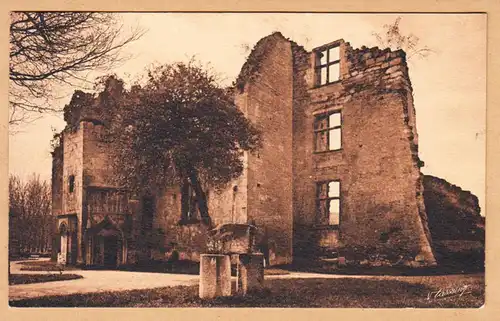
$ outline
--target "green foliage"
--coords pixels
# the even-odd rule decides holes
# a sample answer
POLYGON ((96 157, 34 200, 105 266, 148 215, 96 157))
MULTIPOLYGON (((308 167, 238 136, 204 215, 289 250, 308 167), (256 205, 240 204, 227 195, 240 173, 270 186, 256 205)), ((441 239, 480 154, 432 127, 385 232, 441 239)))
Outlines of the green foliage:
POLYGON ((166 251, 165 244, 165 232, 162 228, 158 228, 146 232, 145 239, 146 244, 147 248, 152 249, 157 249, 163 253, 166 251))
POLYGON ((50 142, 51 150, 53 152, 61 146, 61 133, 57 132, 57 130, 53 127, 51 128, 53 136, 53 137, 50 142))
MULTIPOLYGON (((137 192, 153 192, 160 188, 177 184, 189 179, 194 187, 213 188, 221 188, 241 174, 243 169, 243 152, 258 149, 260 142, 260 134, 239 109, 235 106, 232 92, 220 86, 215 76, 191 60, 189 63, 178 63, 154 67, 148 71, 146 83, 142 86, 135 85, 125 94, 113 113, 114 117, 111 122, 111 136, 116 154, 116 177, 119 184, 137 192)), ((201 188, 196 194, 202 194, 201 188)))

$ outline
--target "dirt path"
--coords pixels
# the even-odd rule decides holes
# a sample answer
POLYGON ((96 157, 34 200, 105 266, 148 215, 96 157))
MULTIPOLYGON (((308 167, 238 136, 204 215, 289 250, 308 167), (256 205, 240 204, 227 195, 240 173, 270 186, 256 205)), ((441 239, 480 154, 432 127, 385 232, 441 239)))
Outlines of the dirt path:
MULTIPOLYGON (((198 275, 173 274, 104 270, 69 270, 63 273, 79 274, 83 276, 83 279, 16 285, 9 286, 9 296, 10 300, 14 300, 44 296, 55 295, 67 295, 71 294, 110 291, 118 291, 140 289, 147 289, 161 287, 198 284, 198 275)), ((292 278, 350 278, 367 277, 365 276, 350 276, 295 272, 289 273, 291 274, 266 276, 266 279, 285 278, 289 279, 292 278)), ((31 274, 60 273, 56 271, 51 272, 47 271, 21 271, 22 261, 11 262, 11 273, 16 274, 31 274)))
MULTIPOLYGON (((189 285, 197 284, 198 280, 198 275, 193 275, 154 273, 140 272, 118 271, 71 270, 63 273, 79 274, 83 276, 83 279, 16 285, 9 286, 9 300, 15 300, 50 295, 67 295, 71 294, 110 291, 118 291, 138 289, 145 289, 170 286, 189 285)), ((21 262, 11 262, 11 273, 33 274, 60 273, 58 272, 28 271, 21 271, 21 262)))

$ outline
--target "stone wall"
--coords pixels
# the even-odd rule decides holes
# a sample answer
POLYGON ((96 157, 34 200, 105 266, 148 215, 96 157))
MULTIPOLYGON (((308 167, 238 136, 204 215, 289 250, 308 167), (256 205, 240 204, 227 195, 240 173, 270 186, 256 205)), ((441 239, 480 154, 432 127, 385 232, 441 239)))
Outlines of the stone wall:
MULTIPOLYGON (((432 248, 434 242, 450 244, 454 240, 465 240, 484 243, 484 220, 479 215, 477 198, 444 181, 420 174, 423 163, 418 156, 418 138, 411 83, 404 52, 369 48, 354 49, 341 39, 335 42, 340 47, 340 80, 327 85, 317 86, 315 69, 316 51, 309 52, 277 32, 259 41, 243 66, 235 85, 235 104, 263 132, 263 147, 256 154, 244 153, 244 173, 221 191, 209 190, 207 196, 210 215, 214 224, 255 222, 263 236, 260 244, 269 252, 270 264, 290 263, 293 256, 321 255, 324 251, 338 251, 349 259, 391 262, 395 260, 417 261, 424 266, 436 262, 432 248), (334 151, 316 152, 314 148, 314 123, 316 116, 341 111, 342 127, 342 149, 334 151), (316 191, 318 182, 340 180, 340 223, 338 228, 318 223, 317 218, 316 191)), ((93 100, 80 93, 74 96, 75 109, 65 114, 70 123, 63 133, 62 146, 53 153, 53 214, 77 214, 79 227, 79 245, 85 224, 85 187, 114 188, 110 145, 106 140, 104 106, 114 106, 114 97, 122 93, 122 84, 112 80, 104 93, 93 100), (75 175, 75 189, 73 193, 68 192, 70 175, 75 175)), ((200 253, 206 250, 207 227, 198 222, 181 223, 181 195, 179 187, 169 187, 154 195, 155 209, 153 219, 153 230, 161 230, 166 234, 157 250, 152 253, 155 259, 165 259, 173 243, 184 259, 198 260, 200 253)), ((129 241, 131 262, 141 250, 137 245, 141 239, 142 199, 129 201, 132 228, 129 241)), ((78 261, 81 261, 81 248, 78 248, 78 261)))
POLYGON ((57 216, 62 214, 62 207, 63 185, 63 145, 59 145, 52 153, 52 183, 51 188, 52 202, 51 206, 53 216, 57 216))
POLYGON ((162 229, 165 233, 165 237, 163 245, 164 251, 156 250, 153 254, 155 259, 163 260, 168 259, 168 254, 172 249, 172 244, 175 243, 175 247, 180 255, 180 259, 198 261, 201 253, 205 252, 207 241, 207 227, 199 222, 181 223, 181 193, 179 187, 172 187, 164 190, 157 196, 155 217, 153 223, 153 229, 162 229))
POLYGON ((425 203, 429 220, 429 226, 433 240, 466 240, 484 242, 484 228, 485 218, 480 215, 481 210, 479 206, 477 197, 468 191, 463 190, 459 187, 450 183, 443 179, 428 175, 423 177, 425 203))
POLYGON ((425 205, 427 212, 434 253, 439 265, 469 271, 484 270, 485 254, 485 218, 481 216, 477 197, 468 191, 463 190, 459 187, 452 184, 443 179, 428 175, 424 175, 423 180, 425 205))
MULTIPOLYGON (((215 225, 230 223, 247 223, 253 221, 261 229, 260 233, 267 236, 264 241, 269 250, 270 264, 283 264, 292 262, 292 100, 293 78, 291 45, 281 34, 277 33, 263 39, 258 43, 240 72, 235 90, 235 104, 263 133, 263 148, 256 154, 243 153, 244 169, 242 175, 221 191, 209 190, 208 199, 209 212, 215 225)), ((200 253, 206 250, 207 232, 206 226, 195 222, 191 224, 179 224, 181 213, 179 187, 174 187, 160 193, 157 205, 158 214, 155 225, 166 231, 165 247, 169 247, 170 242, 175 242, 179 251, 185 258, 198 260, 200 253)))
POLYGON ((260 40, 249 57, 240 74, 240 79, 242 86, 236 100, 237 105, 262 133, 263 147, 255 154, 248 154, 248 178, 246 190, 248 200, 247 219, 263 229, 262 233, 267 236, 264 246, 269 250, 269 258, 270 264, 283 264, 292 262, 292 157, 293 153, 292 144, 292 120, 293 72, 291 44, 280 33, 275 33, 260 40))
POLYGON ((107 140, 105 126, 100 123, 89 121, 82 121, 80 126, 83 131, 83 150, 84 154, 83 169, 83 173, 85 182, 85 186, 94 186, 111 187, 115 186, 115 182, 113 180, 113 162, 111 150, 114 146, 109 142, 107 140))
MULTIPOLYGON (((62 142, 63 150, 63 158, 62 199, 62 214, 76 214, 76 229, 80 230, 82 229, 83 197, 83 156, 83 132, 79 126, 76 128, 68 128, 64 130, 62 142), (74 176, 74 183, 73 192, 70 192, 70 176, 74 176)), ((77 262, 82 263, 82 254, 83 246, 78 246, 77 251, 77 262)), ((82 244, 82 237, 81 233, 77 233, 77 240, 78 244, 82 244)))
POLYGON ((294 172, 296 237, 306 238, 296 242, 298 247, 310 250, 312 245, 326 244, 338 248, 347 256, 366 257, 371 253, 378 253, 380 257, 390 257, 398 261, 400 254, 410 261, 418 256, 427 264, 433 264, 434 260, 426 227, 427 223, 421 195, 421 187, 414 112, 411 96, 411 87, 403 51, 380 50, 376 48, 352 49, 349 44, 340 40, 340 81, 321 87, 315 86, 314 71, 315 52, 310 53, 309 70, 304 69, 307 63, 303 50, 297 50, 295 62, 302 79, 295 81, 294 92, 301 94, 294 97, 294 136, 296 149, 294 172), (339 240, 335 245, 335 231, 327 232, 315 226, 315 205, 316 182, 341 180, 341 206, 339 240), (342 150, 317 153, 313 148, 314 134, 312 129, 315 116, 339 110, 342 116, 342 150))
POLYGON ((294 256, 310 256, 314 255, 319 244, 319 236, 316 230, 311 229, 314 223, 315 209, 315 186, 312 180, 313 156, 313 136, 312 132, 313 124, 309 109, 310 99, 309 88, 312 86, 314 73, 311 67, 311 54, 302 47, 292 42, 293 62, 294 73, 293 84, 294 95, 293 100, 293 153, 292 157, 293 183, 293 207, 294 211, 293 216, 293 230, 294 256))
POLYGON ((220 191, 210 190, 207 197, 209 211, 212 221, 216 225, 230 223, 247 223, 248 219, 248 200, 247 196, 248 176, 248 155, 246 152, 243 157, 243 171, 241 175, 238 179, 232 181, 227 187, 220 191))
POLYGON ((52 245, 51 260, 56 261, 59 250, 59 234, 57 220, 57 216, 62 214, 63 181, 63 147, 64 146, 60 145, 54 149, 52 153, 52 164, 51 187, 51 208, 52 214, 54 218, 54 223, 52 227, 52 245))

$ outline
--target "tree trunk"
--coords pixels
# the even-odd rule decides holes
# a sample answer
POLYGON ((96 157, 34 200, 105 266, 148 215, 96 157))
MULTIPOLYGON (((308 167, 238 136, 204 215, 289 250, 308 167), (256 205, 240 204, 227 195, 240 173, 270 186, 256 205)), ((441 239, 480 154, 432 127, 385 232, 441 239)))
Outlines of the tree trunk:
POLYGON ((189 182, 187 178, 186 178, 182 180, 181 191, 181 221, 187 220, 188 217, 187 214, 190 205, 190 201, 189 197, 185 197, 189 194, 189 182))
POLYGON ((203 223, 211 227, 211 220, 209 214, 207 202, 206 197, 206 193, 204 192, 200 182, 198 176, 196 169, 192 169, 189 176, 193 188, 195 192, 201 219, 202 219, 203 223))

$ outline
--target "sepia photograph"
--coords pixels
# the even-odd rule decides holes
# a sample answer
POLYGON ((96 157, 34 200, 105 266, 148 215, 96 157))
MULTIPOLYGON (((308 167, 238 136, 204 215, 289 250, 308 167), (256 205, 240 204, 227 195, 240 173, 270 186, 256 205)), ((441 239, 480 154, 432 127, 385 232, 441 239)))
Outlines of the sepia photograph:
POLYGON ((8 224, 8 304, 13 309, 40 307, 117 308, 128 307, 183 308, 482 308, 485 300, 486 138, 487 15, 483 13, 362 13, 13 11, 9 13, 8 224))

